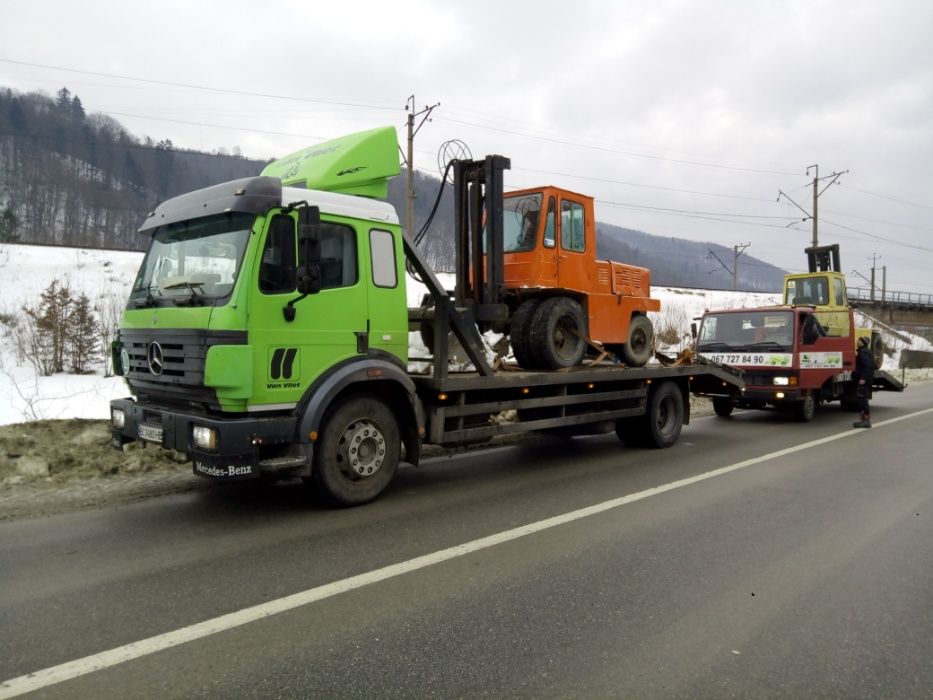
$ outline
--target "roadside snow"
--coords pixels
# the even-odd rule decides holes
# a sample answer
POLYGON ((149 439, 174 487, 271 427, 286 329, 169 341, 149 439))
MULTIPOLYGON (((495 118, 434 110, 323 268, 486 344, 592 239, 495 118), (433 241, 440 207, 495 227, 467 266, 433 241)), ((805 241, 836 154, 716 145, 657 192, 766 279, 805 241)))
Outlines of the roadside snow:
MULTIPOLYGON (((85 293, 96 307, 114 299, 122 308, 142 258, 142 253, 54 247, 0 244, 0 320, 18 311, 25 305, 34 305, 42 292, 56 279, 68 285, 75 293, 85 293)), ((40 378, 28 365, 19 363, 8 331, 0 339, 0 425, 40 419, 84 418, 108 419, 110 399, 128 395, 124 379, 104 376, 102 362, 96 374, 82 376, 61 374, 40 378)), ((659 349, 675 352, 689 344, 689 324, 707 309, 759 306, 779 303, 779 294, 752 293, 655 287, 652 294, 661 299, 662 311, 653 317, 656 328, 668 324, 678 329, 681 337, 677 342, 659 349)), ((933 344, 920 337, 900 333, 907 341, 885 333, 885 345, 893 351, 885 359, 885 368, 900 375, 897 365, 901 349, 933 350, 933 344)), ((409 279, 408 300, 409 306, 418 306, 426 289, 419 283, 409 279)), ((502 351, 502 337, 488 332, 484 339, 488 345, 487 354, 491 362, 495 358, 494 347, 502 351)), ((410 333, 411 357, 423 357, 427 354, 418 333, 410 333)), ((914 382, 933 380, 933 370, 914 370, 907 375, 914 382)), ((438 275, 442 284, 452 289, 453 275, 443 273, 438 275)), ((6 330, 5 323, 0 323, 0 329, 6 330)))

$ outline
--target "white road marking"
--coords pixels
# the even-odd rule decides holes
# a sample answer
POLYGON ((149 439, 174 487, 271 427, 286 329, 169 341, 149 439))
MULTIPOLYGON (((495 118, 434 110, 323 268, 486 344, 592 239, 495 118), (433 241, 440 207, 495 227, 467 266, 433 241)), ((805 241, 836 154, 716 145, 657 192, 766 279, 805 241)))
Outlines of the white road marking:
MULTIPOLYGON (((14 697, 186 643, 226 631, 343 593, 460 557, 507 542, 595 515, 629 504, 840 439, 869 430, 852 428, 836 434, 746 460, 701 474, 607 501, 481 538, 264 603, 112 649, 15 678, 0 683, 0 700, 14 697)), ((933 408, 929 408, 876 423, 874 429, 933 412, 933 408)))

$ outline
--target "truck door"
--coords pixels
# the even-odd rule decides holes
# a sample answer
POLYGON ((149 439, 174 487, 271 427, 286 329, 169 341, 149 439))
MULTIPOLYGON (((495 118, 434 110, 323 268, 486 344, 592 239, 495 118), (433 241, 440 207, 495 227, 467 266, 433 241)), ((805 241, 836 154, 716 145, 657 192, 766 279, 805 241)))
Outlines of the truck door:
POLYGON ((595 225, 587 220, 585 203, 563 195, 560 200, 558 271, 559 287, 585 292, 592 288, 593 262, 595 258, 595 251, 587 250, 588 242, 591 246, 595 244, 594 236, 588 236, 588 228, 595 225))
POLYGON ((366 288, 360 281, 357 233, 353 227, 342 223, 321 222, 321 291, 294 303, 295 317, 291 322, 284 320, 283 309, 289 301, 297 298, 296 283, 297 245, 295 220, 291 216, 278 215, 271 218, 261 245, 261 253, 252 282, 253 288, 250 295, 249 340, 256 354, 254 364, 254 395, 250 405, 280 406, 297 402, 307 387, 323 371, 337 362, 357 354, 358 334, 366 332, 367 304, 366 288))

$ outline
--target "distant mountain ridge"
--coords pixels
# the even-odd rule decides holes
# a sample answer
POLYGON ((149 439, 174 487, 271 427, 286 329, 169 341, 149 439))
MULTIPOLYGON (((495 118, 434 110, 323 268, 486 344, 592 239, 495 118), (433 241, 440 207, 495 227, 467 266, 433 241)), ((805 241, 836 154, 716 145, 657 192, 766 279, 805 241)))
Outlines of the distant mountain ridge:
MULTIPOLYGON (((0 240, 78 246, 144 249, 148 242, 136 233, 139 224, 158 203, 179 194, 229 180, 257 175, 268 161, 245 158, 236 153, 208 153, 176 149, 170 141, 134 137, 114 118, 98 113, 87 115, 79 97, 63 87, 54 98, 40 93, 22 94, 0 87, 0 240)), ((711 248, 724 263, 732 265, 733 251, 720 245, 659 236, 598 222, 598 256, 651 268, 653 284, 690 287, 731 288, 733 276, 707 254, 711 248)), ((454 264, 453 209, 450 188, 446 187, 436 214, 421 244, 430 264, 437 270, 451 270, 454 264)), ((744 254, 739 259, 738 290, 772 291, 780 289, 783 270, 744 254)), ((415 172, 415 230, 419 231, 430 214, 441 180, 415 172)), ((396 177, 389 184, 389 200, 400 214, 405 211, 405 177, 396 177)))

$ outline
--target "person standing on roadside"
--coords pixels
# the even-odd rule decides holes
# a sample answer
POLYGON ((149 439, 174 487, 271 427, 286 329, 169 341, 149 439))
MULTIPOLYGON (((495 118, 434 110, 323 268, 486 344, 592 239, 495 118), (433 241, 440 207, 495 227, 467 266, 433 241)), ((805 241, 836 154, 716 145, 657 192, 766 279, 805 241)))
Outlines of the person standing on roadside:
POLYGON ((858 339, 855 366, 853 377, 857 382, 857 388, 856 392, 858 408, 860 412, 860 419, 852 424, 854 428, 871 428, 869 398, 870 400, 874 371, 874 358, 869 348, 869 339, 863 336, 858 339))

